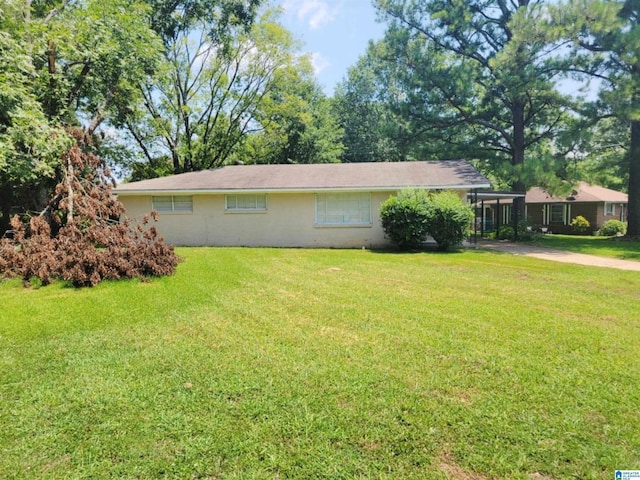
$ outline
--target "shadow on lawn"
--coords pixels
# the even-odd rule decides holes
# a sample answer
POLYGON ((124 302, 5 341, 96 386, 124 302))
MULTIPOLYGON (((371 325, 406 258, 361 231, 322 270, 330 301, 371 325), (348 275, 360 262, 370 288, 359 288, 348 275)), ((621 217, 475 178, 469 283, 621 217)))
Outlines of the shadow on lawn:
POLYGON ((475 247, 469 248, 464 246, 462 247, 451 248, 446 250, 440 250, 437 244, 428 243, 417 249, 402 250, 395 248, 373 248, 369 250, 374 253, 385 254, 410 255, 427 253, 432 254, 441 254, 448 255, 460 253, 470 250, 476 250, 475 247))

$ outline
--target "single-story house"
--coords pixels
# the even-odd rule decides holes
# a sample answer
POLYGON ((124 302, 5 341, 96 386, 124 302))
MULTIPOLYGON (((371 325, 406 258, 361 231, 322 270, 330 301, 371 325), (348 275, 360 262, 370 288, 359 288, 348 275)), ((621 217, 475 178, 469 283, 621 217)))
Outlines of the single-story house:
MULTIPOLYGON (((584 182, 579 182, 574 190, 567 196, 552 195, 539 187, 532 188, 526 192, 525 201, 526 220, 544 231, 556 233, 572 233, 571 220, 578 216, 582 216, 590 222, 590 231, 595 231, 601 227, 604 222, 611 219, 626 221, 628 198, 627 194, 584 182)), ((511 224, 512 200, 506 198, 501 200, 493 200, 478 205, 477 217, 482 218, 484 232, 492 232, 496 225, 511 224)))
POLYGON ((490 187, 489 181, 464 160, 432 162, 395 162, 324 164, 234 165, 220 168, 122 184, 114 191, 125 207, 127 217, 139 218, 153 210, 159 212, 158 230, 168 243, 179 245, 305 247, 378 248, 389 245, 379 221, 380 203, 406 187, 434 190, 455 190, 463 199, 470 190, 490 187))

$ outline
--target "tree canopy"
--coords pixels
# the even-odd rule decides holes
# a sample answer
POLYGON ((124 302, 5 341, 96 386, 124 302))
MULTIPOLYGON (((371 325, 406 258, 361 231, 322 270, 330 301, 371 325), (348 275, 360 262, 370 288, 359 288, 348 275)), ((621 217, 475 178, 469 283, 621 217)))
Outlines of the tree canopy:
POLYGON ((414 2, 406 0, 377 0, 376 4, 383 18, 389 25, 385 38, 389 54, 386 58, 394 63, 393 84, 399 91, 396 109, 411 125, 411 132, 428 142, 449 146, 452 152, 488 162, 489 166, 515 190, 522 191, 533 185, 553 182, 560 167, 554 163, 562 156, 552 148, 553 140, 569 119, 568 100, 559 93, 555 83, 564 69, 553 54, 560 44, 541 26, 545 13, 542 1, 521 0, 517 2, 468 0, 414 2))
POLYGON ((555 28, 559 29, 565 37, 572 40, 573 47, 570 53, 571 69, 579 79, 590 78, 599 80, 599 99, 592 115, 602 120, 598 128, 602 138, 608 139, 617 150, 626 150, 626 155, 612 165, 609 157, 599 164, 599 170, 618 168, 621 163, 628 177, 628 236, 640 237, 640 3, 633 0, 614 1, 592 0, 583 1, 571 0, 557 5, 552 9, 555 28), (616 130, 611 130, 611 125, 617 126, 616 130))
POLYGON ((155 74, 138 85, 144 100, 125 117, 125 125, 138 147, 146 164, 151 167, 150 176, 168 170, 174 173, 214 168, 234 160, 271 163, 290 160, 299 162, 336 161, 340 153, 341 133, 324 103, 324 96, 316 85, 308 57, 298 55, 299 45, 278 22, 279 10, 267 10, 249 27, 228 28, 225 37, 220 38, 211 18, 204 16, 193 20, 191 26, 166 37, 162 65, 155 74))
POLYGON ((66 127, 83 125, 89 136, 108 118, 113 118, 137 100, 137 94, 133 86, 155 68, 157 37, 148 24, 149 6, 143 2, 124 0, 106 2, 94 0, 79 2, 62 1, 24 2, 4 0, 0 17, 0 123, 0 231, 7 230, 10 214, 39 210, 43 208, 51 191, 63 173, 60 167, 61 155, 69 149, 73 141, 66 133, 66 127))

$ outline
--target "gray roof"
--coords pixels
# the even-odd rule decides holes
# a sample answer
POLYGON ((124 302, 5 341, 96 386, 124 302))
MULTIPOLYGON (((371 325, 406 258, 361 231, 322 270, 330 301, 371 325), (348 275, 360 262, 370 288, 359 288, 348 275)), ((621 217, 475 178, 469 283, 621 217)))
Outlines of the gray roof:
POLYGON ((378 162, 323 164, 243 165, 226 166, 219 169, 187 173, 118 185, 115 192, 120 195, 139 195, 153 193, 221 193, 240 191, 247 192, 295 192, 344 190, 349 191, 382 191, 399 190, 404 188, 455 189, 488 188, 490 185, 488 180, 465 161, 459 160, 431 162, 378 162))

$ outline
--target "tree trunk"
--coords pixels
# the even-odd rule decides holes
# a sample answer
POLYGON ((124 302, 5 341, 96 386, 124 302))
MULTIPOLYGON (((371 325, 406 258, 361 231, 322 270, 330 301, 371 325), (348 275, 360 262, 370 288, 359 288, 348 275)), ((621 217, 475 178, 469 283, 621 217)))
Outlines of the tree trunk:
POLYGON ((66 182, 68 198, 67 201, 67 224, 72 224, 74 217, 74 194, 73 187, 74 171, 73 164, 71 158, 71 153, 68 153, 67 162, 66 182))
MULTIPOLYGON (((512 107, 513 131, 512 158, 512 166, 520 170, 525 161, 525 130, 524 107, 517 103, 512 107)), ((512 215, 512 226, 514 230, 515 239, 518 240, 518 234, 517 227, 519 222, 525 218, 525 198, 515 198, 513 202, 512 215)), ((511 183, 511 191, 519 193, 525 193, 525 186, 518 174, 518 178, 511 183)))
POLYGON ((5 184, 0 184, 0 239, 10 227, 10 222, 12 202, 12 197, 10 194, 10 189, 9 185, 5 184))
POLYGON ((640 120, 633 120, 631 123, 631 147, 630 145, 628 196, 628 225, 627 236, 636 238, 640 237, 640 120))

